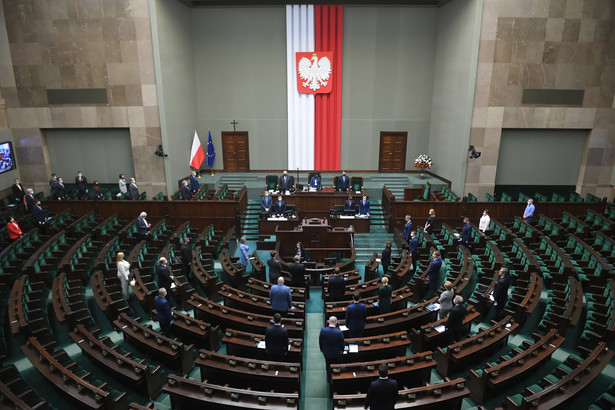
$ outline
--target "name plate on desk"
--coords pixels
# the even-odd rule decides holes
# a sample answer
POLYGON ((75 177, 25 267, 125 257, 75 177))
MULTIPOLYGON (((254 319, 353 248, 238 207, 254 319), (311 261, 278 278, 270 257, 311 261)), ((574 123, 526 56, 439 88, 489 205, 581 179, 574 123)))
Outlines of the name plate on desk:
POLYGON ((266 220, 271 221, 287 221, 288 219, 289 218, 281 217, 270 217, 266 220))
POLYGON ((344 215, 340 215, 339 218, 340 219, 355 219, 355 216, 344 215))

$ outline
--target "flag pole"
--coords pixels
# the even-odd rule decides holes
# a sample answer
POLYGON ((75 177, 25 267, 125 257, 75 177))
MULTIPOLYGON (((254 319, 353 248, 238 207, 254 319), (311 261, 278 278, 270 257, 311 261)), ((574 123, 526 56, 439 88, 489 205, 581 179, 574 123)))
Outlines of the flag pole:
MULTIPOLYGON (((208 142, 207 151, 207 155, 209 155, 209 139, 211 139, 211 131, 212 130, 208 129, 208 142)), ((213 161, 210 167, 210 176, 214 176, 213 161)), ((213 147, 213 144, 212 145, 213 147)))

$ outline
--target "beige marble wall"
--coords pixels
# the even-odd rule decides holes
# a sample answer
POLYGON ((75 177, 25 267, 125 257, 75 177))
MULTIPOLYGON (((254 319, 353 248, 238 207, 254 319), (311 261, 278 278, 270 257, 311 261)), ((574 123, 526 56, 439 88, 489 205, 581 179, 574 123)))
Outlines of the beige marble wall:
POLYGON ((480 199, 494 190, 500 140, 503 128, 591 129, 584 154, 576 190, 583 195, 590 192, 601 197, 607 195, 612 198, 611 178, 615 161, 615 1, 609 0, 484 0, 477 75, 470 141, 482 154, 481 158, 468 160, 465 193, 472 192, 480 199), (582 107, 542 106, 521 106, 523 88, 585 89, 584 103, 582 107))
MULTIPOLYGON (((9 47, 0 47, 0 91, 6 102, 6 123, 14 131, 16 155, 23 181, 37 190, 48 190, 48 180, 51 169, 42 128, 84 128, 117 127, 130 129, 135 175, 140 187, 151 195, 161 191, 166 192, 163 160, 153 154, 161 140, 148 0, 3 0, 3 24, 6 28, 9 47), (45 90, 56 88, 107 88, 109 105, 82 105, 48 106, 45 90)), ((2 113, 0 108, 0 127, 2 124, 2 113)))

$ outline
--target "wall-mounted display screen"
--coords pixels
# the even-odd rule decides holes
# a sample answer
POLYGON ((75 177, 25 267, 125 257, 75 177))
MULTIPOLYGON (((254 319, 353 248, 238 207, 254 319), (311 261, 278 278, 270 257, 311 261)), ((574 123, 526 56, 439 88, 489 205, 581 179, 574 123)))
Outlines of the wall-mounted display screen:
POLYGON ((16 164, 14 158, 13 147, 11 142, 4 142, 0 144, 0 174, 10 171, 16 168, 16 164))

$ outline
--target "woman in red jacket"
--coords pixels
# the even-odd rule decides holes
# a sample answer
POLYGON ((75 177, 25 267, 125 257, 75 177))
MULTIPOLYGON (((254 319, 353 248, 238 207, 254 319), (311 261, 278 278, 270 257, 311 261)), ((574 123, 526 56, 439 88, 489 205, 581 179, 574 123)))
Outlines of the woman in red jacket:
POLYGON ((7 224, 7 228, 9 232, 9 237, 11 240, 15 240, 21 237, 22 236, 22 232, 19 226, 13 217, 11 216, 7 224))

